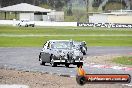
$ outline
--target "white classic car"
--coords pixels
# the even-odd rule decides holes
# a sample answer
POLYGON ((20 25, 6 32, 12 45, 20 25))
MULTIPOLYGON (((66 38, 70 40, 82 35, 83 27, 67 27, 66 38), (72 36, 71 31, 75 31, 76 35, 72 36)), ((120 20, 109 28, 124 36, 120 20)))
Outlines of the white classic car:
POLYGON ((18 24, 19 27, 23 26, 26 27, 30 26, 33 27, 35 26, 35 23, 34 22, 27 19, 22 19, 24 20, 20 20, 20 22, 18 24))
POLYGON ((80 65, 83 65, 83 53, 79 50, 81 49, 72 49, 74 48, 73 45, 73 41, 67 40, 50 40, 48 41, 44 44, 43 48, 40 53, 39 56, 39 60, 41 65, 45 65, 45 63, 50 63, 52 67, 53 66, 56 66, 60 64, 63 64, 67 67, 69 67, 70 64, 77 65, 78 68, 80 65))

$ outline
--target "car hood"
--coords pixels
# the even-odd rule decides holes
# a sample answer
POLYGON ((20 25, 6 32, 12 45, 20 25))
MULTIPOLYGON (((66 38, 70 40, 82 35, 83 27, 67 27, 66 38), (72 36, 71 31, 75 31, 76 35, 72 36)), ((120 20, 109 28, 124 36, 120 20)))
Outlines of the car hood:
POLYGON ((55 49, 52 51, 60 53, 65 53, 65 54, 69 53, 73 53, 74 51, 74 50, 62 49, 55 49))

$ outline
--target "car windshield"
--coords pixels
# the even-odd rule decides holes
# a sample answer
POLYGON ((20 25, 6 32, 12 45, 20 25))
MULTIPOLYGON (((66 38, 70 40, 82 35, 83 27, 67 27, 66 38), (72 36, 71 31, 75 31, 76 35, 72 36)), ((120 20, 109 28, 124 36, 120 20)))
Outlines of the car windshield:
POLYGON ((71 49, 71 43, 69 42, 60 41, 59 42, 55 42, 50 46, 54 49, 71 49))

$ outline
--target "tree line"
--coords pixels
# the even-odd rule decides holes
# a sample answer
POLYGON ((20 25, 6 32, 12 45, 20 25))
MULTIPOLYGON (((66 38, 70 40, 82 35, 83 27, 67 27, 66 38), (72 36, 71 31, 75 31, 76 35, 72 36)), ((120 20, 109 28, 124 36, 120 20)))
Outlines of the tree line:
POLYGON ((27 3, 35 5, 38 5, 40 1, 41 0, 0 0, 0 3, 1 7, 4 7, 17 4, 22 3, 27 3))
MULTIPOLYGON (((46 5, 47 6, 51 9, 55 9, 56 10, 61 11, 64 6, 67 6, 67 3, 71 0, 0 0, 0 7, 4 7, 13 5, 22 3, 26 3, 38 6, 42 5, 46 5)), ((71 14, 71 8, 68 7, 68 13, 71 14)))
POLYGON ((65 5, 66 5, 67 2, 71 0, 0 0, 0 3, 1 7, 4 7, 17 4, 22 3, 26 3, 34 5, 46 4, 54 8, 60 8, 65 5))

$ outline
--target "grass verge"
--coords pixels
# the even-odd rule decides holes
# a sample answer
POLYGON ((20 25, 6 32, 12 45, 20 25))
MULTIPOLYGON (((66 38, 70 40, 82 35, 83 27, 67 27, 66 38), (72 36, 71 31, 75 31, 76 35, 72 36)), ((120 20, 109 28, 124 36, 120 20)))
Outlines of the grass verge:
POLYGON ((130 29, 120 28, 122 29, 110 28, 100 28, 84 27, 33 27, 35 28, 30 27, 26 28, 28 27, 20 27, 4 26, 0 26, 0 34, 98 34, 96 35, 103 34, 127 34, 132 35, 132 30, 130 29))
POLYGON ((111 37, 107 36, 106 37, 102 36, 60 36, 62 37, 58 36, 47 36, 43 37, 4 37, 0 38, 0 46, 3 47, 22 47, 20 46, 25 47, 25 46, 30 47, 34 47, 41 46, 48 40, 57 40, 57 39, 61 40, 65 40, 69 39, 67 40, 71 39, 79 41, 86 41, 88 46, 132 46, 132 41, 131 37, 126 37, 122 36, 124 37, 120 36, 119 37, 115 36, 109 36, 111 37))
POLYGON ((118 57, 113 59, 113 62, 120 64, 127 65, 132 65, 132 56, 121 56, 123 57, 118 57))

